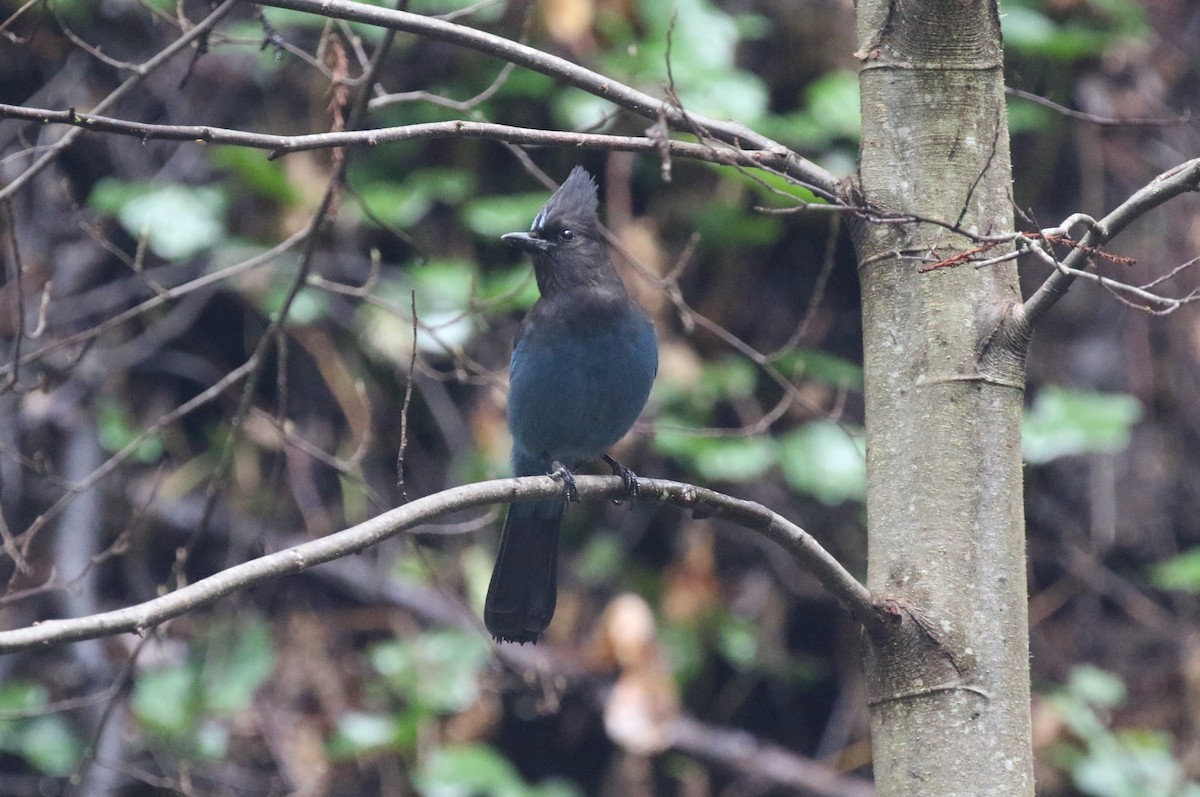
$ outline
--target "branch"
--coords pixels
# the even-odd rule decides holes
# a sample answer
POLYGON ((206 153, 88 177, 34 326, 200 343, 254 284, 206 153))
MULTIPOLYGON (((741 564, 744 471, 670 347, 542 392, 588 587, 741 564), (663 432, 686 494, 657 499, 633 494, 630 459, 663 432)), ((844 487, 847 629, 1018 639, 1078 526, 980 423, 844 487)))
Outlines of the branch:
POLYGON ((1006 86, 1005 91, 1008 96, 1028 101, 1054 111, 1064 116, 1102 127, 1164 127, 1188 124, 1192 121, 1190 112, 1186 111, 1179 117, 1133 117, 1129 118, 1107 117, 1080 111, 1070 108, 1031 92, 1012 87, 1006 86))
POLYGON ((786 147, 735 122, 720 121, 689 112, 661 98, 654 97, 564 59, 493 34, 438 19, 401 11, 396 11, 344 0, 237 0, 333 17, 415 34, 479 51, 544 74, 602 98, 651 121, 665 120, 672 129, 708 136, 739 149, 764 150, 785 161, 787 166, 780 170, 830 201, 836 199, 837 178, 826 170, 792 152, 786 147))
MULTIPOLYGON (((453 488, 419 499, 340 532, 241 563, 165 595, 134 606, 80 618, 49 620, 24 628, 0 632, 0 655, 43 645, 81 640, 129 632, 144 634, 162 622, 213 603, 223 596, 281 576, 294 574, 363 549, 452 512, 497 503, 562 497, 562 483, 548 476, 487 481, 453 488)), ((864 624, 874 621, 875 610, 871 594, 805 531, 766 507, 689 484, 650 479, 639 479, 639 501, 669 503, 690 510, 697 516, 720 518, 759 532, 781 544, 802 565, 809 569, 855 619, 864 624)), ((618 477, 576 476, 579 500, 592 501, 627 497, 625 486, 618 477)))
MULTIPOLYGON (((114 105, 123 96, 134 88, 147 76, 198 40, 203 39, 232 8, 237 0, 227 0, 211 11, 209 15, 186 31, 182 36, 148 61, 134 68, 135 73, 109 94, 95 106, 94 110, 101 113, 114 105)), ((13 195, 58 157, 60 153, 78 137, 80 131, 69 131, 64 136, 49 147, 36 161, 0 190, 0 201, 13 195)))
POLYGON ((799 756, 784 748, 761 740, 746 731, 709 725, 687 716, 682 716, 672 724, 673 749, 736 772, 752 781, 793 789, 799 793, 819 797, 875 797, 875 788, 864 778, 839 773, 831 767, 818 761, 799 756))
POLYGON ((1136 192, 1101 220, 1096 221, 1083 214, 1075 214, 1063 222, 1059 229, 1041 232, 1067 234, 1075 224, 1084 224, 1088 228, 1076 247, 1063 259, 1061 268, 1053 272, 1013 316, 1014 322, 1031 330, 1067 291, 1089 255, 1089 251, 1109 241, 1137 219, 1169 200, 1185 193, 1200 191, 1200 157, 1186 162, 1160 175, 1136 192))
MULTIPOLYGON (((269 150, 274 158, 294 152, 356 146, 375 146, 389 142, 447 138, 482 138, 523 145, 584 147, 597 150, 660 153, 664 142, 645 137, 596 134, 555 131, 458 120, 373 129, 283 136, 201 125, 173 125, 149 124, 78 112, 73 108, 61 111, 0 104, 0 118, 23 119, 44 124, 66 124, 89 131, 119 134, 146 140, 177 140, 269 150)), ((743 150, 727 146, 715 147, 697 143, 670 140, 666 143, 672 155, 726 165, 734 164, 787 171, 790 154, 777 151, 743 150)))

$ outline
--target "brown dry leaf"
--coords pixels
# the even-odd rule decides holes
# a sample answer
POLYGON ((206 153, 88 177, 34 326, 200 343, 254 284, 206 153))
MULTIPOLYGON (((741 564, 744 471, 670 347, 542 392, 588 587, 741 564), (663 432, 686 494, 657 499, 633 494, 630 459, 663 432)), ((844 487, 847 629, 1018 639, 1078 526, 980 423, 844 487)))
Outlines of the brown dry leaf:
POLYGON ((595 13, 595 7, 592 0, 541 0, 540 4, 543 22, 550 37, 560 44, 571 47, 586 43, 591 37, 591 31, 595 13))
POLYGON ((631 752, 646 755, 662 752, 670 747, 673 741, 672 730, 679 713, 679 708, 673 681, 668 674, 657 670, 637 669, 622 673, 604 706, 604 720, 606 732, 613 741, 631 752))
POLYGON ((630 593, 615 597, 605 611, 598 625, 594 655, 601 663, 619 668, 620 674, 604 706, 605 728, 610 738, 628 751, 647 756, 667 749, 672 741, 672 730, 679 713, 679 704, 674 680, 658 643, 655 621, 648 605, 640 598, 630 593))
POLYGON ((446 723, 444 729, 445 742, 457 744, 479 741, 492 735, 498 726, 502 716, 502 706, 497 693, 482 693, 479 699, 465 710, 451 717, 446 723))
MULTIPOLYGON (((621 226, 617 233, 622 246, 637 266, 647 271, 654 277, 661 278, 666 270, 666 257, 662 249, 656 227, 650 219, 639 218, 621 226)), ((632 296, 654 319, 662 319, 668 308, 668 296, 666 291, 639 276, 625 280, 632 296)))
POLYGON ((662 601, 662 610, 664 615, 674 621, 690 621, 702 616, 718 601, 720 584, 715 571, 714 536, 708 524, 698 522, 689 525, 683 539, 683 554, 666 568, 664 575, 664 595, 662 601))
POLYGON ((300 786, 292 796, 321 797, 330 793, 332 767, 325 751, 324 728, 319 718, 311 714, 287 711, 274 713, 269 720, 272 727, 267 730, 274 739, 274 752, 289 783, 300 786))

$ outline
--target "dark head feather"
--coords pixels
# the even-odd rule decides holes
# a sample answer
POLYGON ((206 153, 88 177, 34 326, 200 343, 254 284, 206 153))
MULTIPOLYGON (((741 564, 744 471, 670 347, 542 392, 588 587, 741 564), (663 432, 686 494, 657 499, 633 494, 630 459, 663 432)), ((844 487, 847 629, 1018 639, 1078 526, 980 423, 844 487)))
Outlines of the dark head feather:
POLYGON ((597 206, 598 208, 597 186, 591 175, 582 166, 575 166, 568 177, 546 203, 534 219, 531 230, 538 232, 564 226, 582 228, 594 233, 598 226, 597 206))

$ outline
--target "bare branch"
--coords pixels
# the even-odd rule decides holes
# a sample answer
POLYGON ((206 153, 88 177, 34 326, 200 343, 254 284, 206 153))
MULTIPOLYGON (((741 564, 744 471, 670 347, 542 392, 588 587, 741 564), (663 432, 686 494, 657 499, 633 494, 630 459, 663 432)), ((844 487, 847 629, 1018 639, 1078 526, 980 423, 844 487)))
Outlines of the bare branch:
MULTIPOLYGON (((1145 311, 1154 315, 1167 315, 1185 304, 1193 302, 1200 296, 1200 288, 1178 298, 1160 295, 1147 290, 1147 286, 1140 287, 1092 272, 1070 267, 1056 258, 1035 240, 1024 251, 1034 253, 1037 257, 1047 263, 1060 274, 1073 278, 1080 278, 1097 283, 1106 289, 1117 299, 1128 306, 1145 311)), ((1176 274, 1195 264, 1198 259, 1193 259, 1173 269, 1169 276, 1176 274)), ((1149 286, 1157 285, 1162 280, 1154 280, 1149 286)))
MULTIPOLYGON (((135 73, 97 104, 93 110, 98 113, 103 113, 160 66, 208 34, 224 16, 230 12, 238 0, 226 0, 204 19, 191 28, 177 40, 140 66, 135 68, 135 73)), ((0 190, 0 201, 13 195, 54 160, 57 156, 77 138, 81 131, 73 130, 68 132, 45 151, 33 164, 0 190)))
POLYGON ((1185 112, 1182 116, 1158 118, 1131 118, 1105 117, 1072 109, 1036 94, 1012 87, 1005 87, 1006 95, 1033 103, 1052 110, 1064 116, 1102 127, 1163 127, 1187 124, 1192 121, 1189 113, 1185 112))
POLYGON ((1066 235, 1075 224, 1084 224, 1087 228, 1078 245, 1062 260, 1061 264, 1017 311, 1013 317, 1015 322, 1031 329, 1066 292, 1086 263, 1090 248, 1100 246, 1113 238, 1134 221, 1165 202, 1184 193, 1200 191, 1200 157, 1179 165, 1157 177, 1132 195, 1099 222, 1078 213, 1064 221, 1058 230, 1042 231, 1048 235, 1056 233, 1066 235))
MULTIPOLYGON (((562 484, 548 475, 489 481, 461 486, 420 498, 341 532, 247 561, 142 604, 80 618, 49 620, 24 628, 0 632, 0 655, 52 643, 61 643, 131 632, 143 634, 161 623, 210 604, 224 596, 271 579, 302 572, 314 566, 353 553, 452 512, 497 503, 562 497, 562 484)), ((720 518, 759 532, 783 546, 801 564, 811 571, 857 621, 871 623, 876 614, 871 593, 804 530, 762 505, 692 485, 661 480, 639 479, 639 501, 673 504, 701 516, 720 518)), ((577 476, 576 483, 580 500, 593 501, 628 497, 627 489, 619 477, 577 476)))
MULTIPOLYGON (((213 284, 241 276, 282 256, 308 237, 313 226, 311 221, 308 226, 271 248, 242 262, 219 271, 213 272, 166 290, 83 331, 46 343, 39 348, 28 352, 0 367, 0 376, 8 375, 25 363, 40 359, 54 351, 70 346, 85 343, 131 319, 149 311, 172 300, 205 288, 213 284)), ((39 317, 39 336, 44 325, 43 319, 39 317)), ((48 301, 43 297, 43 305, 48 301)))
POLYGON ((596 150, 642 152, 660 154, 665 145, 673 155, 720 164, 737 164, 786 172, 790 156, 780 152, 718 147, 672 140, 665 142, 647 137, 609 135, 533 129, 498 124, 458 120, 387 128, 286 136, 265 134, 208 126, 147 124, 67 110, 59 111, 0 104, 0 118, 24 119, 45 124, 67 124, 84 130, 131 136, 144 140, 169 140, 228 145, 268 150, 273 158, 295 152, 339 147, 374 146, 389 142, 447 138, 484 138, 525 145, 582 147, 596 150))
POLYGON ((766 151, 783 163, 781 171, 830 201, 836 198, 837 178, 828 171, 797 155, 786 147, 738 123, 715 120, 682 110, 664 100, 644 93, 564 59, 490 33, 413 13, 389 10, 346 0, 267 0, 261 4, 354 21, 410 33, 476 50, 550 76, 609 101, 646 119, 657 121, 661 115, 672 128, 690 132, 697 123, 713 138, 739 149, 766 151))
POLYGON ((722 766, 764 783, 795 789, 800 793, 825 797, 873 797, 875 791, 870 782, 863 778, 839 773, 833 768, 814 760, 801 757, 781 747, 762 741, 746 731, 707 725, 683 715, 672 724, 673 749, 722 766))

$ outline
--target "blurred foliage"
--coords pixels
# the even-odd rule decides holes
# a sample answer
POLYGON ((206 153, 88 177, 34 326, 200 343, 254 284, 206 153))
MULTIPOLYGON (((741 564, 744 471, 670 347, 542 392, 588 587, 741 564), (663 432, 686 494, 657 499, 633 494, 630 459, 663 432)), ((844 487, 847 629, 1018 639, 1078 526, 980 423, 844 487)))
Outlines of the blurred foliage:
POLYGON ((479 698, 480 677, 490 658, 489 644, 479 636, 450 629, 432 631, 415 637, 380 643, 369 649, 367 655, 375 676, 366 683, 366 690, 372 710, 351 712, 339 718, 337 729, 329 744, 330 756, 336 760, 356 757, 378 749, 394 750, 409 756, 415 755, 422 735, 438 718, 451 716, 470 708, 479 698))
POLYGON ((1194 593, 1200 593, 1200 547, 1194 547, 1180 553, 1174 557, 1151 567, 1149 571, 1149 582, 1158 589, 1194 593))
POLYGON ((134 715, 146 730, 174 747, 211 759, 221 759, 229 753, 229 721, 233 716, 250 709, 256 692, 269 678, 274 668, 274 649, 269 625, 261 618, 249 616, 218 620, 209 625, 196 640, 186 661, 153 668, 139 674, 134 683, 131 702, 134 715))
MULTIPOLYGON (((493 141, 389 143, 349 151, 349 182, 319 243, 313 274, 287 312, 288 353, 271 359, 252 404, 281 421, 234 436, 234 471, 215 515, 254 540, 239 549, 214 528, 197 529, 185 502, 205 494, 239 394, 141 439, 108 495, 106 534, 133 527, 131 552, 101 564, 104 603, 124 605, 153 596, 185 533, 197 537, 188 576, 200 578, 287 535, 321 535, 403 501, 395 482, 401 404, 415 347, 419 368, 406 438, 410 495, 506 473, 502 378, 518 318, 538 297, 527 262, 496 239, 527 227, 549 192, 493 141), (146 483, 161 480, 162 515, 142 500, 146 483)), ((610 217, 643 225, 648 243, 614 224, 614 234, 644 262, 622 273, 655 315, 665 350, 646 425, 621 454, 639 473, 713 485, 798 518, 856 572, 863 568, 865 461, 856 292, 848 239, 831 240, 827 215, 761 213, 819 199, 781 177, 676 160, 667 185, 658 159, 534 148, 529 155, 554 179, 581 161, 606 185, 629 189, 604 196, 610 217), (691 307, 767 356, 758 363, 691 322, 655 279, 679 265, 677 289, 691 307), (827 292, 807 307, 817 284, 827 292)), ((345 695, 336 712, 308 691, 299 700, 320 705, 315 757, 347 793, 379 792, 373 763, 395 761, 407 788, 426 795, 574 795, 589 789, 539 774, 587 775, 595 762, 546 764, 579 747, 578 712, 522 751, 522 733, 554 723, 526 703, 499 705, 502 671, 483 632, 421 627, 400 609, 333 588, 313 574, 257 590, 244 614, 171 627, 163 655, 138 665, 131 706, 147 748, 211 772, 239 752, 240 719, 252 711, 292 641, 272 636, 282 606, 310 601, 345 695), (489 718, 452 741, 448 726, 478 711, 489 718)), ((615 520, 591 506, 571 508, 568 523, 616 532, 565 536, 562 553, 563 617, 556 643, 577 653, 606 599, 634 588, 661 614, 658 639, 687 712, 742 726, 806 753, 818 748, 857 643, 828 599, 737 534, 716 534, 710 562, 681 577, 682 539, 699 522, 642 505, 615 520), (697 600, 683 610, 666 608, 679 593, 697 600)), ((529 24, 510 3, 481 4, 464 22, 529 42, 660 96, 670 79, 686 109, 746 123, 844 176, 854 172, 861 113, 852 47, 827 47, 835 32, 786 2, 578 2, 533 4, 529 24), (569 11, 583 16, 573 33, 561 28, 569 11)), ((79 216, 45 214, 62 249, 30 244, 31 272, 44 261, 81 269, 80 286, 133 283, 124 299, 154 295, 160 268, 214 275, 297 231, 326 187, 329 153, 296 153, 276 160, 257 150, 133 140, 96 146, 93 134, 74 147, 63 176, 84 208, 79 216), (86 273, 70 235, 84 225, 119 255, 86 273)), ((354 47, 379 42, 379 29, 269 7, 263 12, 279 39, 260 49, 264 27, 249 13, 222 24, 187 86, 172 72, 117 114, 169 123, 210 124, 287 134, 328 129, 329 79, 281 42, 328 61, 331 36, 344 31, 353 78, 360 72, 354 47)), ((288 293, 298 269, 296 253, 222 283, 192 326, 131 372, 101 373, 90 409, 101 445, 110 455, 134 443, 166 411, 242 362, 288 293)), ((1051 699, 1072 730, 1052 758, 1084 795, 1194 797, 1195 786, 1172 760, 1172 738, 1155 731, 1111 728, 1126 693, 1116 676, 1081 668, 1051 699)), ((1071 105, 1080 76, 1103 74, 1105 56, 1148 36, 1149 16, 1135 0, 1005 0, 1002 7, 1010 81, 1071 105)), ((1125 452, 1151 403, 1080 376, 1072 388, 1032 385, 1022 453, 1034 465, 1086 467, 1087 454, 1125 452)), ((383 126, 459 118, 641 134, 648 122, 617 113, 608 102, 518 68, 465 113, 429 102, 395 102, 370 111, 369 124, 383 126)), ((51 711, 51 696, 74 688, 69 668, 57 665, 0 683, 0 750, 42 774, 61 776, 72 770, 84 749, 77 716, 51 711)), ((390 580, 478 607, 491 565, 495 536, 486 532, 383 546, 390 580)), ((170 39, 176 0, 55 0, 53 11, 107 54, 136 61, 170 39)), ((490 87, 503 65, 487 56, 401 35, 383 74, 389 92, 429 91, 460 102, 490 87)), ((1010 129, 1047 151, 1016 178, 1064 193, 1079 181, 1044 165, 1072 163, 1068 123, 1047 108, 1011 99, 1010 129)), ((1155 563, 1130 555, 1154 589, 1200 592, 1200 548, 1155 563)), ((104 337, 97 350, 153 336, 174 303, 104 337)), ((22 51, 45 60, 36 80, 59 68, 68 40, 22 51)), ((408 10, 429 15, 465 8, 468 0, 413 0, 408 10)), ((124 74, 90 58, 87 87, 107 85, 124 74)), ((1067 199, 1021 195, 1018 203, 1048 217, 1067 199)), ((38 427, 21 438, 55 455, 54 434, 38 427)), ((123 303, 89 293, 83 302, 98 317, 123 303)), ((12 418, 40 419, 48 413, 33 405, 12 418)), ((35 496, 21 510, 33 518, 44 508, 35 496)), ((738 791, 713 774, 713 793, 738 791)), ((66 330, 96 321, 82 311, 66 330)), ((1083 518, 1084 500, 1065 510, 1083 518)))
MULTIPOLYGON (((1098 57, 1117 42, 1144 39, 1148 32, 1145 11, 1136 0, 1093 0, 1085 4, 1077 4, 1081 13, 1063 13, 1044 0, 1009 0, 1003 4, 1001 20, 1006 47, 1023 56, 1036 56, 1063 62, 1074 62, 1082 59, 1098 57)), ((1071 4, 1059 4, 1066 8, 1071 4)))
POLYGON ((171 184, 128 183, 112 179, 104 179, 98 183, 88 199, 89 205, 99 212, 115 216, 130 235, 139 240, 144 239, 155 253, 168 260, 182 259, 208 249, 223 239, 226 231, 222 220, 229 202, 223 190, 208 186, 194 187, 171 184))
POLYGON ((78 762, 84 748, 71 726, 61 714, 48 713, 49 693, 45 686, 36 682, 13 679, 0 684, 0 751, 20 756, 34 769, 45 774, 61 776, 71 773, 78 762))
POLYGON ((415 772, 414 783, 420 794, 430 797, 575 797, 582 793, 570 783, 559 780, 549 780, 536 786, 525 783, 513 765, 495 751, 482 744, 444 746, 436 749, 415 772))
POLYGON ((1026 413, 1023 426, 1022 449, 1025 460, 1032 463, 1043 463, 1060 457, 1089 453, 1120 452, 1128 445, 1132 427, 1142 418, 1142 406, 1135 396, 1121 394, 1109 394, 1069 389, 1047 385, 1038 391, 1031 409, 1026 413))
POLYGON ((1189 779, 1173 754, 1174 738, 1164 732, 1135 728, 1112 729, 1112 714, 1126 699, 1125 685, 1118 676, 1091 666, 1081 666, 1073 670, 1066 686, 1045 698, 1064 721, 1074 738, 1057 743, 1048 754, 1060 766, 1068 770, 1080 792, 1091 797, 1200 797, 1200 782, 1189 779))

